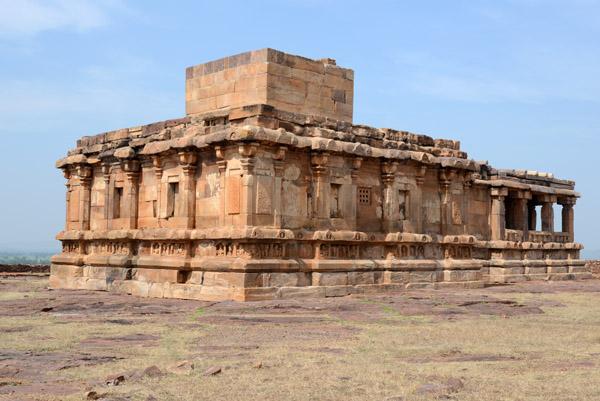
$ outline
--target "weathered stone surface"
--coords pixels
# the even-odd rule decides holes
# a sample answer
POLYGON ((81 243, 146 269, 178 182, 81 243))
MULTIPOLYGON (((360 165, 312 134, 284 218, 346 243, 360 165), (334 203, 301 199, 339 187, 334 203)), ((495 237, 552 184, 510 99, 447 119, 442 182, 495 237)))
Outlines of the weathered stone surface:
POLYGON ((56 288, 122 292, 144 297, 193 299, 211 301, 227 299, 248 300, 340 296, 417 288, 477 288, 488 282, 581 279, 592 276, 578 256, 583 246, 574 242, 574 206, 579 196, 572 181, 558 180, 551 174, 522 170, 502 170, 468 158, 458 142, 387 128, 382 129, 352 123, 353 71, 337 66, 332 59, 312 60, 264 48, 192 67, 186 70, 186 117, 84 137, 57 164, 67 180, 65 230, 56 236, 63 244, 62 253, 52 258, 50 285, 56 288), (554 232, 554 220, 561 218, 561 232, 554 232), (554 203, 562 206, 561 216, 554 216, 554 203), (539 213, 542 227, 536 226, 539 213))
POLYGON ((207 369, 203 372, 203 376, 213 376, 218 374, 221 373, 221 367, 217 366, 213 366, 207 369))
POLYGON ((190 361, 186 360, 184 360, 176 363, 167 367, 167 371, 174 374, 181 375, 189 375, 194 369, 194 363, 190 361))
POLYGON ((157 366, 153 365, 154 366, 147 367, 143 372, 144 374, 151 378, 155 378, 165 376, 165 372, 164 374, 157 366))

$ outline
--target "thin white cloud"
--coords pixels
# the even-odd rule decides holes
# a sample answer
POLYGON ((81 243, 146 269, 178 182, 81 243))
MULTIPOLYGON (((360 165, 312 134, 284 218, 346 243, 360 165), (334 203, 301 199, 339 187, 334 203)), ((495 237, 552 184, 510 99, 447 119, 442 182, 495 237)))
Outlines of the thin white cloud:
POLYGON ((110 20, 110 15, 113 11, 122 9, 123 5, 118 1, 112 0, 0 0, 0 37, 9 38, 16 38, 31 37, 45 31, 57 30, 70 31, 81 33, 107 25, 110 20))

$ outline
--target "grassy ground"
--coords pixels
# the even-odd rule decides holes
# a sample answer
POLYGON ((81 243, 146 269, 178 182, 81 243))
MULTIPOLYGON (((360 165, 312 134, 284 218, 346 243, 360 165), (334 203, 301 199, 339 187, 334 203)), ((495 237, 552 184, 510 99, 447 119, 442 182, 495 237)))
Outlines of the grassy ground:
POLYGON ((531 283, 467 291, 424 291, 382 296, 373 295, 321 300, 270 301, 242 304, 230 302, 208 303, 185 301, 147 300, 127 296, 88 292, 46 291, 47 278, 1 278, 0 287, 0 399, 61 400, 82 400, 85 392, 92 389, 107 399, 145 400, 150 394, 158 400, 418 400, 441 399, 472 400, 600 400, 600 280, 583 283, 531 283), (105 375, 144 369, 154 364, 167 374, 159 378, 140 377, 129 379, 114 388, 103 384, 105 375), (167 373, 167 366, 182 360, 192 361, 196 367, 189 376, 167 373), (222 374, 206 377, 202 372, 210 366, 222 367, 222 374), (81 355, 108 358, 102 363, 87 363, 81 355), (463 387, 444 388, 449 379, 458 379, 463 387), (422 386, 432 384, 432 392, 422 392, 422 386))

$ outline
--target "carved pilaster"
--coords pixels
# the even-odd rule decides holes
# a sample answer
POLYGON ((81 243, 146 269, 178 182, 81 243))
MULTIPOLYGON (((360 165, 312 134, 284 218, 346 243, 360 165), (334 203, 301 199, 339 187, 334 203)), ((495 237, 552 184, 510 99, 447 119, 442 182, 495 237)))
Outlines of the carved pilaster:
POLYGON ((425 181, 425 177, 427 170, 427 165, 420 165, 416 167, 415 176, 415 181, 416 187, 411 195, 413 208, 412 206, 411 211, 412 220, 414 223, 414 227, 415 231, 419 233, 423 232, 423 185, 425 181))
POLYGON ((162 188, 163 166, 163 160, 159 155, 155 155, 152 160, 156 183, 156 194, 157 194, 155 202, 156 202, 154 209, 154 213, 155 217, 160 218, 160 214, 162 203, 161 205, 162 193, 162 188))
POLYGON ((273 196, 274 212, 273 226, 277 228, 281 228, 282 206, 283 199, 282 176, 284 168, 284 161, 287 149, 288 148, 284 146, 280 146, 277 151, 273 156, 274 172, 275 172, 274 183, 274 191, 273 196))
POLYGON ((123 191, 123 198, 122 213, 121 217, 125 220, 125 228, 129 229, 133 229, 137 228, 138 206, 138 191, 139 193, 138 185, 140 162, 135 159, 121 159, 121 168, 125 175, 125 183, 123 191))
POLYGON ((66 167, 62 168, 63 175, 67 182, 65 183, 66 189, 65 199, 66 199, 65 223, 65 230, 70 230, 69 224, 71 220, 70 217, 70 206, 71 186, 71 182, 72 172, 66 167))
POLYGON ((182 197, 181 202, 183 202, 182 215, 185 227, 189 229, 194 228, 195 223, 196 190, 195 192, 196 183, 195 176, 197 169, 197 153, 192 151, 183 151, 178 153, 179 159, 179 163, 183 173, 182 197))
POLYGON ((464 198, 463 205, 463 234, 468 235, 468 230, 469 222, 470 194, 472 185, 473 175, 471 172, 464 172, 463 189, 463 200, 464 198))
POLYGON ((394 189, 394 184, 399 163, 387 161, 381 164, 382 181, 384 186, 383 215, 383 229, 388 232, 392 231, 396 231, 397 226, 394 212, 396 201, 395 202, 396 195, 394 189))
POLYGON ((223 159, 225 158, 224 150, 219 146, 215 146, 215 154, 218 160, 216 162, 219 172, 220 203, 219 219, 219 223, 221 227, 225 225, 226 205, 226 181, 227 161, 223 159))
POLYGON ((246 143, 238 145, 238 153, 240 157, 241 172, 240 213, 240 219, 238 223, 243 226, 249 226, 253 225, 253 217, 255 209, 256 180, 254 174, 254 167, 256 163, 255 157, 258 147, 258 143, 246 143))
POLYGON ((77 165, 76 172, 80 186, 79 202, 79 230, 90 230, 90 195, 92 175, 92 167, 85 165, 77 165))
POLYGON ((326 152, 315 152, 311 154, 311 166, 314 182, 315 180, 315 197, 313 201, 313 206, 314 216, 318 218, 329 218, 328 214, 329 210, 328 206, 328 189, 326 184, 327 168, 326 166, 328 161, 329 154, 326 152))
POLYGON ((351 209, 348 211, 348 215, 347 219, 348 223, 348 228, 351 230, 357 230, 358 206, 358 181, 359 171, 362 165, 363 158, 359 157, 355 157, 352 162, 352 169, 350 173, 352 181, 351 190, 351 201, 350 205, 351 209))
POLYGON ((103 176, 104 190, 104 205, 103 216, 104 220, 103 225, 104 229, 108 229, 109 213, 110 193, 111 165, 107 163, 103 163, 101 168, 103 176))
POLYGON ((453 217, 453 208, 450 189, 454 180, 456 179, 457 173, 455 169, 447 168, 439 169, 439 177, 441 201, 441 234, 444 235, 451 233, 451 227, 455 220, 453 217))

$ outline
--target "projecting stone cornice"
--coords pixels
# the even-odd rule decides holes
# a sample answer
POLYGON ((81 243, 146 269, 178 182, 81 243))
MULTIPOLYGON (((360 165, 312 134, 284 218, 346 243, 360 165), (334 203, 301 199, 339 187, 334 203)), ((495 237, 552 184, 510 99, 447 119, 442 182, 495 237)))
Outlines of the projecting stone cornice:
POLYGON ((476 179, 473 183, 477 185, 486 185, 495 188, 504 188, 530 191, 534 194, 544 194, 579 198, 581 197, 580 193, 574 190, 570 189, 552 187, 540 185, 518 182, 520 181, 506 180, 486 180, 476 179))

